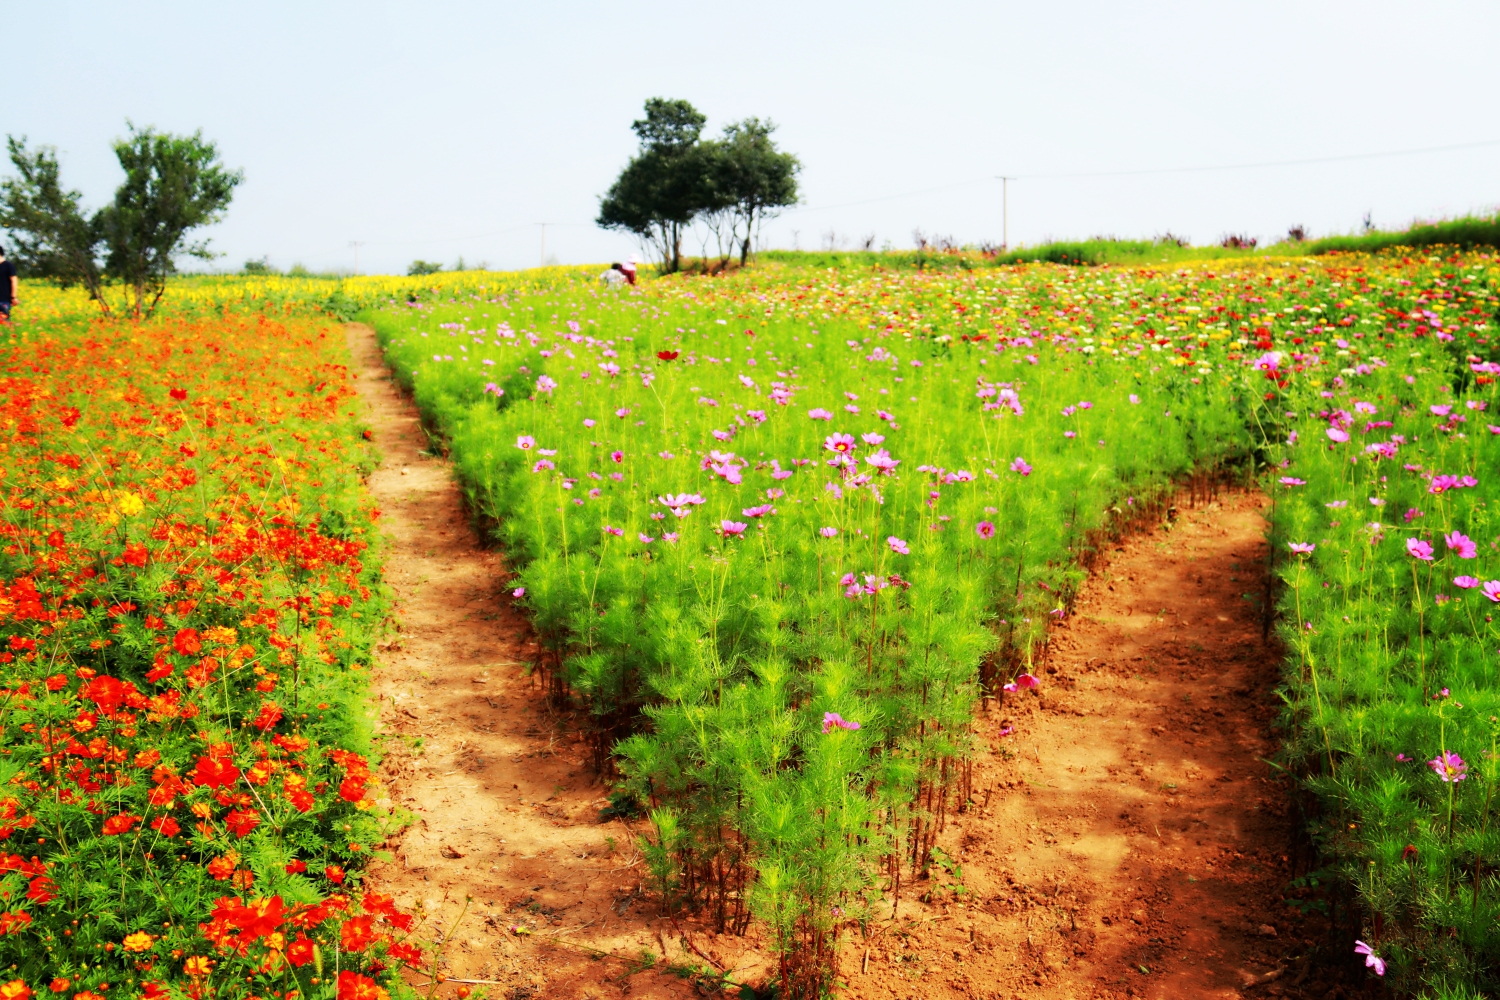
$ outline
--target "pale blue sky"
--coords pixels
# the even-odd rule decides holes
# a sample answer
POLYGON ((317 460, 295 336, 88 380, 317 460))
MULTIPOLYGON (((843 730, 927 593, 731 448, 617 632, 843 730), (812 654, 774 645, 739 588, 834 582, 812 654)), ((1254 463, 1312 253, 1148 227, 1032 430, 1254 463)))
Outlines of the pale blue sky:
POLYGON ((225 268, 267 254, 274 265, 350 270, 358 239, 361 271, 403 272, 413 258, 480 261, 507 268, 537 264, 544 220, 548 254, 565 263, 615 260, 633 249, 632 240, 591 226, 598 200, 636 145, 628 126, 647 96, 686 97, 708 115, 711 129, 752 114, 776 120, 782 145, 802 158, 805 206, 766 227, 769 245, 819 247, 829 233, 910 247, 914 227, 972 242, 1001 239, 1000 173, 1024 175, 1009 186, 1011 244, 1101 234, 1144 238, 1168 229, 1205 243, 1233 231, 1274 238, 1297 222, 1317 233, 1354 230, 1368 210, 1378 226, 1493 207, 1500 202, 1500 144, 1450 152, 1254 170, 1090 178, 1031 175, 1261 162, 1500 140, 1494 97, 1494 40, 1500 37, 1500 5, 1476 2, 908 3, 605 4, 360 3, 47 2, 3 6, 5 92, 0 129, 60 148, 66 180, 97 206, 119 181, 109 145, 127 119, 173 131, 203 130, 247 176, 226 221, 211 233, 225 268))

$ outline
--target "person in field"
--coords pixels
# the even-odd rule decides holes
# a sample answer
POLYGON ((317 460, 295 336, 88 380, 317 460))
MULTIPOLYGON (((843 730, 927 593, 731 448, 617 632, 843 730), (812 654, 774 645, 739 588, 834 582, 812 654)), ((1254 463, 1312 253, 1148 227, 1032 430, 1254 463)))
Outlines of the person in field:
POLYGON ((621 267, 625 278, 632 286, 636 284, 637 274, 637 265, 638 259, 635 255, 631 255, 625 263, 621 267))
POLYGON ((603 273, 599 278, 610 287, 617 287, 626 283, 628 279, 625 274, 621 263, 616 262, 611 264, 610 268, 603 273))
POLYGON ((6 259, 4 248, 0 246, 0 322, 8 323, 14 303, 18 300, 18 273, 14 263, 6 259))

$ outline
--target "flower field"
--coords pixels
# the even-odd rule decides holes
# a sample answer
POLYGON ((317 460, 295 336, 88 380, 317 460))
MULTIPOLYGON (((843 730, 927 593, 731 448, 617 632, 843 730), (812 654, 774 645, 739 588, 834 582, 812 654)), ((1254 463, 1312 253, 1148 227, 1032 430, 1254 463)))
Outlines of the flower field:
POLYGON ((539 667, 552 697, 575 708, 596 765, 619 783, 612 808, 649 817, 645 856, 664 911, 707 913, 722 932, 763 925, 778 956, 780 996, 815 996, 838 984, 839 957, 921 881, 947 818, 969 807, 970 719, 986 700, 1034 698, 1045 681, 1049 622, 1064 618, 1104 542, 1211 479, 1258 483, 1270 494, 1278 631, 1286 652, 1283 767, 1302 780, 1324 888, 1299 905, 1352 907, 1361 930, 1347 957, 1407 994, 1462 998, 1497 990, 1499 900, 1492 792, 1500 776, 1500 526, 1490 523, 1500 436, 1496 258, 1438 255, 1225 260, 1151 268, 984 267, 920 270, 768 264, 731 277, 663 280, 615 292, 578 269, 345 280, 183 279, 173 318, 142 327, 91 325, 73 292, 36 304, 0 375, 5 503, 3 757, 0 995, 150 995, 376 998, 402 964, 430 968, 416 919, 357 887, 359 866, 391 828, 377 806, 362 676, 382 607, 375 516, 358 480, 371 466, 337 333, 315 313, 363 310, 516 571, 507 583, 544 645, 539 667))
POLYGON ((384 615, 369 508, 357 475, 367 465, 338 330, 324 323, 250 316, 94 327, 62 308, 53 318, 19 326, 0 358, 0 474, 3 478, 0 690, 0 872, 0 992, 9 1000, 50 993, 90 1000, 111 996, 378 996, 377 970, 419 958, 410 917, 376 894, 360 894, 355 873, 384 834, 370 769, 368 721, 359 693, 373 629, 384 615))
POLYGON ((1493 637, 1482 631, 1483 561, 1461 564, 1478 583, 1443 583, 1436 561, 1408 554, 1402 539, 1458 530, 1480 540, 1441 559, 1495 550, 1482 522, 1483 457, 1500 444, 1481 419, 1491 391, 1495 271, 1488 257, 1279 260, 1156 271, 1036 267, 970 272, 770 269, 750 277, 663 282, 622 297, 566 273, 544 288, 451 289, 388 308, 374 317, 394 369, 451 447, 455 464, 519 570, 516 591, 546 642, 553 693, 586 707, 598 763, 611 758, 656 828, 647 852, 667 906, 706 907, 728 931, 764 919, 780 949, 786 995, 814 995, 836 977, 836 950, 929 863, 933 832, 966 803, 966 721, 983 697, 1027 697, 1050 618, 1063 616, 1096 544, 1193 475, 1260 473, 1276 492, 1287 648, 1287 761, 1320 797, 1319 836, 1372 916, 1372 947, 1409 983, 1438 969, 1478 968, 1493 947, 1484 933, 1452 938, 1442 962, 1430 962, 1437 927, 1492 925, 1494 889, 1486 861, 1489 772, 1476 762, 1493 738, 1483 686, 1496 665, 1493 637), (1405 508, 1430 495, 1429 512, 1371 530, 1381 511, 1329 507, 1358 489, 1405 508), (1474 763, 1465 786, 1398 759, 1456 751, 1474 763), (1458 922, 1452 888, 1460 873, 1473 881, 1458 922))

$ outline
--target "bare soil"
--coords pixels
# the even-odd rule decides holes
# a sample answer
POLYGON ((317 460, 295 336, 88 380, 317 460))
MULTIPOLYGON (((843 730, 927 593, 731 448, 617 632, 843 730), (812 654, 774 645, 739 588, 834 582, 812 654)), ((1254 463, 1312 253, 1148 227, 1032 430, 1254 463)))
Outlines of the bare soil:
MULTIPOLYGON (((1310 957, 1322 923, 1306 922, 1283 901, 1294 868, 1288 792, 1269 765, 1279 656, 1260 636, 1265 556, 1260 496, 1236 492, 1115 545, 1051 640, 1041 688, 991 706, 978 720, 973 807, 951 819, 938 844, 951 863, 904 887, 898 911, 844 948, 841 995, 860 998, 1338 997, 1353 994, 1310 957)), ((504 561, 477 534, 447 463, 432 453, 414 406, 390 380, 370 329, 351 323, 348 334, 359 385, 384 462, 369 480, 391 542, 386 578, 394 593, 396 632, 380 651, 373 692, 386 751, 381 773, 393 807, 410 812, 413 824, 387 844, 395 859, 372 866, 371 882, 406 906, 425 905, 452 938, 444 952, 448 976, 489 986, 490 997, 683 997, 708 993, 711 983, 687 974, 687 966, 716 967, 738 982, 761 982, 771 969, 757 937, 720 937, 690 918, 668 923, 643 891, 644 870, 629 823, 597 820, 607 800, 566 717, 551 710, 528 673, 540 650, 511 600, 504 561)))

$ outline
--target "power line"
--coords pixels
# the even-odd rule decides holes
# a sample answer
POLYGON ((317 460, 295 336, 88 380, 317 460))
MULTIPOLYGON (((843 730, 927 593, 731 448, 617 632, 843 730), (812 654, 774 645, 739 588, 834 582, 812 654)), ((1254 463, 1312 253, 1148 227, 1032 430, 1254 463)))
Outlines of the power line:
MULTIPOLYGON (((1106 171, 1072 171, 1007 175, 1008 179, 1056 179, 1120 177, 1271 168, 1341 162, 1473 149, 1500 145, 1500 139, 1428 147, 1281 160, 1226 164, 1106 171)), ((858 206, 940 192, 987 182, 998 177, 991 175, 928 188, 832 205, 812 206, 790 209, 786 214, 821 211, 858 206)))

